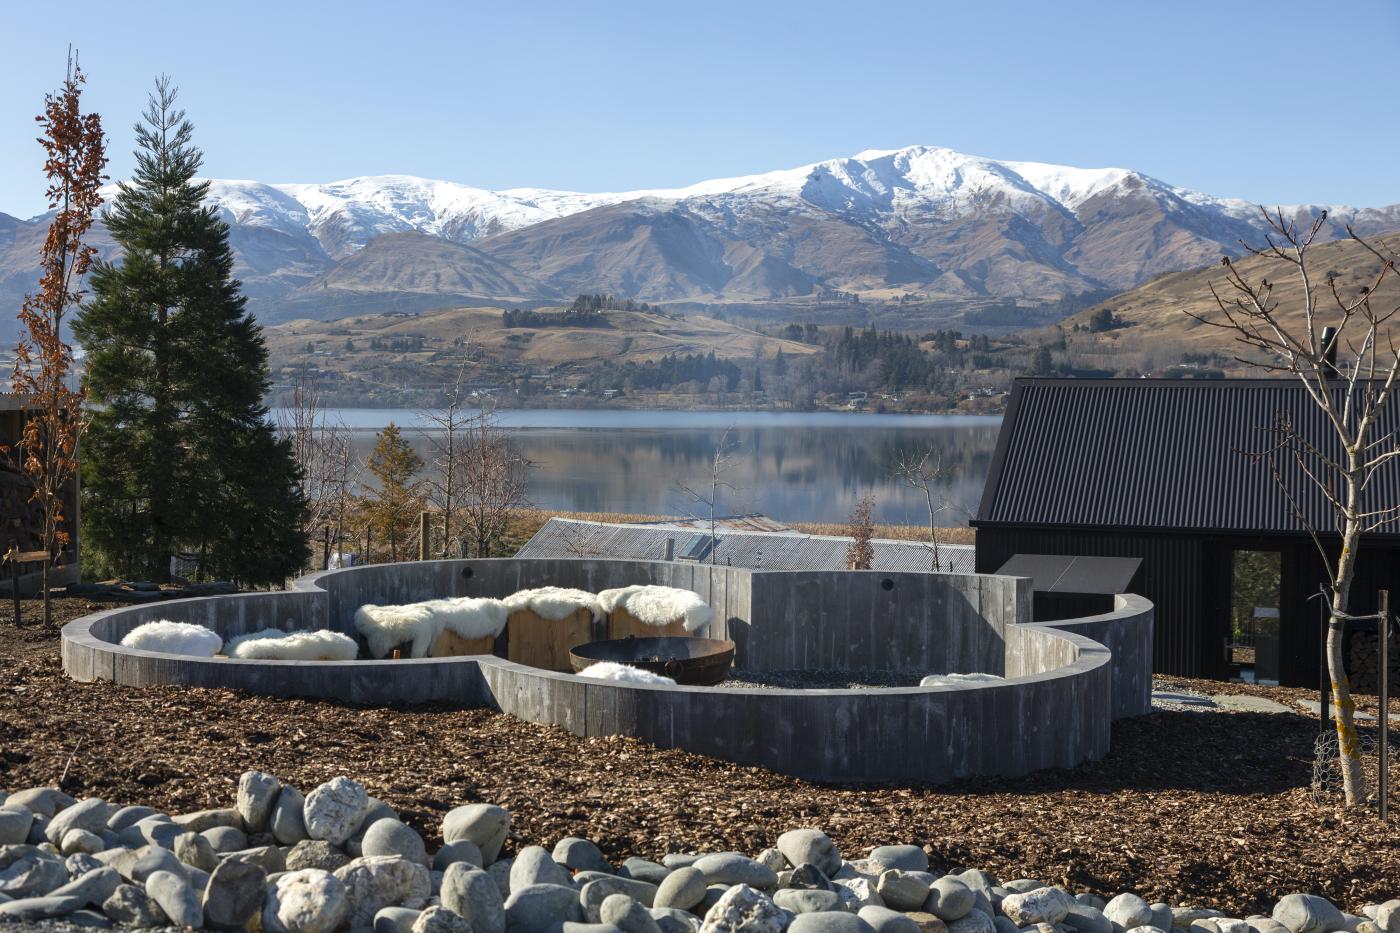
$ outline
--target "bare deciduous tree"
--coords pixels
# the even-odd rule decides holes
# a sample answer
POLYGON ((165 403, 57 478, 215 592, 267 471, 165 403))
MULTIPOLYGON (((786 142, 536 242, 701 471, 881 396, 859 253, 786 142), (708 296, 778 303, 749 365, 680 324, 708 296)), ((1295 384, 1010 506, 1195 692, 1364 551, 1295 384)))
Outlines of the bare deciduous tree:
POLYGON ((930 446, 919 453, 902 453, 896 456, 892 471, 894 476, 910 487, 921 492, 926 502, 929 527, 929 545, 931 553, 931 569, 936 572, 940 569, 940 546, 937 521, 939 515, 949 508, 948 500, 936 489, 938 483, 952 475, 951 469, 943 465, 941 452, 930 446))
POLYGON ((476 557, 491 557, 494 548, 505 538, 511 520, 519 510, 529 508, 528 483, 529 460, 522 455, 509 432, 500 426, 496 410, 488 406, 465 419, 462 431, 461 473, 462 495, 458 501, 463 540, 474 544, 476 557))
POLYGON ((302 491, 307 503, 304 526, 308 540, 313 542, 328 531, 338 553, 342 549, 346 522, 360 478, 360 462, 355 453, 349 429, 340 421, 332 422, 320 399, 319 390, 314 382, 302 373, 297 376, 290 405, 277 412, 278 431, 291 442, 295 461, 300 469, 302 491))
POLYGON ((852 540, 846 554, 849 570, 870 570, 874 556, 872 541, 874 534, 872 514, 874 503, 873 497, 867 495, 858 500, 849 517, 847 531, 852 540))
POLYGON ((63 339, 64 317, 83 297, 78 284, 90 267, 97 250, 84 242, 102 200, 100 188, 105 178, 105 141, 99 114, 81 112, 81 88, 86 79, 71 52, 62 91, 46 96, 43 113, 36 118, 44 133, 38 140, 45 151, 48 205, 56 211, 41 250, 41 276, 38 293, 27 295, 18 314, 21 332, 15 351, 12 387, 32 408, 26 419, 17 449, 3 448, 0 452, 15 459, 32 488, 30 499, 40 510, 39 544, 48 557, 42 565, 43 625, 51 625, 50 568, 69 539, 71 519, 65 515, 65 499, 78 469, 77 448, 85 423, 83 408, 85 390, 68 385, 73 366, 72 348, 63 339))
POLYGON ((1375 257, 1379 265, 1368 285, 1345 294, 1334 276, 1320 281, 1307 253, 1325 224, 1325 212, 1304 229, 1278 211, 1263 213, 1269 228, 1264 248, 1245 247, 1255 256, 1281 264, 1297 292, 1292 313, 1281 305, 1272 280, 1250 276, 1225 257, 1225 287, 1212 289, 1218 313, 1188 315, 1205 324, 1231 331, 1236 341, 1260 358, 1239 357, 1241 362, 1295 378, 1324 419, 1328 437, 1305 437, 1292 417, 1282 416, 1268 430, 1272 437, 1270 448, 1252 455, 1267 461, 1293 512, 1312 537, 1328 573, 1329 622, 1325 647, 1347 806, 1361 805, 1367 794, 1343 645, 1356 563, 1363 536, 1400 518, 1400 504, 1374 502, 1366 493, 1381 466, 1400 456, 1396 433, 1382 426, 1382 414, 1391 400, 1400 371, 1400 355, 1390 328, 1400 304, 1381 303, 1377 290, 1388 282, 1400 284, 1395 258, 1348 230, 1348 236, 1375 257), (1284 462, 1293 464, 1297 482, 1314 485, 1327 504, 1341 545, 1334 555, 1300 504, 1300 493, 1284 476, 1284 462), (1337 349, 1345 348, 1350 358, 1335 360, 1337 349))
POLYGON ((430 506, 440 515, 444 557, 464 556, 465 543, 456 520, 462 509, 467 493, 464 474, 467 468, 468 430, 476 413, 466 407, 463 392, 467 361, 464 357, 444 407, 422 411, 422 418, 436 428, 424 434, 433 450, 429 463, 431 469, 426 479, 427 497, 430 506))
POLYGON ((734 454, 741 446, 732 439, 733 427, 725 429, 715 447, 711 461, 708 487, 699 487, 677 482, 677 488, 693 504, 702 508, 700 515, 687 509, 686 514, 696 521, 708 521, 709 535, 709 563, 716 564, 717 536, 717 523, 720 516, 719 505, 724 494, 736 490, 735 486, 725 478, 734 466, 734 454))

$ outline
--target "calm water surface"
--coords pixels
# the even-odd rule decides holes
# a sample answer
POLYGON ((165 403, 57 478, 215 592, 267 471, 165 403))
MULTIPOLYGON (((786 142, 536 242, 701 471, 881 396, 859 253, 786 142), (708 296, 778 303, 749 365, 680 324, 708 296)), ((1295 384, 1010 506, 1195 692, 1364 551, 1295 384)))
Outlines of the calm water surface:
MULTIPOLYGON (((509 410, 499 413, 502 424, 514 429, 518 445, 534 465, 530 478, 532 499, 541 507, 583 511, 674 514, 703 510, 678 489, 678 485, 707 486, 711 459, 726 428, 737 445, 726 480, 737 488, 722 493, 721 512, 761 512, 785 521, 844 522, 861 495, 874 495, 877 522, 922 524, 927 518, 922 493, 903 486, 891 473, 898 455, 933 446, 952 474, 940 484, 942 493, 952 504, 944 516, 946 524, 961 524, 979 500, 1001 421, 996 417, 845 413, 509 410)), ((356 445, 362 457, 373 447, 374 433, 393 420, 426 459, 430 449, 424 433, 430 426, 418 411, 342 409, 329 414, 356 432, 356 445)))

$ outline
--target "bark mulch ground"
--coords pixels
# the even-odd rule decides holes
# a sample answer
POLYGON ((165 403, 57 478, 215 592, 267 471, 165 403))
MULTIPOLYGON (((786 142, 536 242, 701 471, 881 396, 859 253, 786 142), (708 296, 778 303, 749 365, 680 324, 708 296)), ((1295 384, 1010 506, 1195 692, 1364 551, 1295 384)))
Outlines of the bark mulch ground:
MULTIPOLYGON (((678 751, 659 750, 628 739, 584 739, 487 711, 444 708, 373 709, 182 688, 133 689, 71 682, 60 672, 57 636, 0 620, 0 788, 59 783, 69 793, 177 811, 232 805, 238 774, 252 767, 270 772, 306 790, 338 774, 354 776, 431 839, 447 809, 470 801, 498 802, 514 814, 512 847, 578 834, 595 840, 616 860, 632 854, 654 858, 670 851, 735 849, 756 854, 789 827, 822 826, 852 858, 877 844, 913 842, 926 846, 937 869, 975 865, 1007 879, 1024 876, 1108 895, 1130 889, 1150 898, 1244 912, 1265 909, 1285 893, 1320 893, 1349 908, 1400 895, 1400 855, 1395 824, 1315 804, 1308 793, 1315 722, 1301 715, 1166 711, 1116 725, 1110 756, 1072 771, 1043 771, 1018 780, 979 780, 951 786, 848 787, 819 785, 678 751)), ((66 619, 99 607, 76 599, 59 605, 66 619)), ((1173 680, 1174 685, 1219 693, 1217 684, 1173 680)))

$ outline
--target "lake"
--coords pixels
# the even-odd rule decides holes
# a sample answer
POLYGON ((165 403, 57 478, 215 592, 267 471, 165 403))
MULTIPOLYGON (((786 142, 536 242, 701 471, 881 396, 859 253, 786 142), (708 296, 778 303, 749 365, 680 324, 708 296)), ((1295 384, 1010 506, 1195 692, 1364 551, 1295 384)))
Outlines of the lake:
MULTIPOLYGON (((922 493, 902 485, 892 474, 894 460, 902 454, 933 447, 951 473, 939 486, 950 506, 940 524, 962 524, 979 501, 1000 426, 999 417, 821 412, 737 412, 502 410, 499 422, 513 429, 518 446, 533 465, 530 475, 531 499, 541 507, 577 511, 671 514, 708 512, 678 489, 679 483, 707 487, 714 450, 727 428, 735 447, 726 480, 736 488, 721 494, 722 513, 761 512, 782 521, 845 522, 860 496, 874 495, 876 522, 921 525, 928 520, 922 493)), ((423 433, 430 427, 420 413, 406 410, 336 409, 328 414, 354 431, 356 447, 362 458, 373 447, 374 433, 393 420, 426 460, 430 447, 423 433)))

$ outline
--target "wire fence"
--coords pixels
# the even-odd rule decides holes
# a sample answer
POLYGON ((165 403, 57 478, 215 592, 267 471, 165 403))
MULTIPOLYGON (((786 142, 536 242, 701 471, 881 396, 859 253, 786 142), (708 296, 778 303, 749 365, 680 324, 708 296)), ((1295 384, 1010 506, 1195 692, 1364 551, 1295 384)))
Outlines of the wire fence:
MULTIPOLYGON (((1311 792, 1313 801, 1321 805, 1339 805, 1344 799, 1343 777, 1338 737, 1334 727, 1320 731, 1315 743, 1311 792)), ((1378 810, 1380 803, 1379 793, 1380 781, 1379 728, 1373 723, 1359 722, 1357 730, 1361 752, 1362 768, 1370 798, 1367 803, 1378 810)), ((1389 749, 1389 785, 1392 808, 1396 801, 1395 789, 1400 779, 1400 737, 1393 722, 1388 739, 1389 749)))

